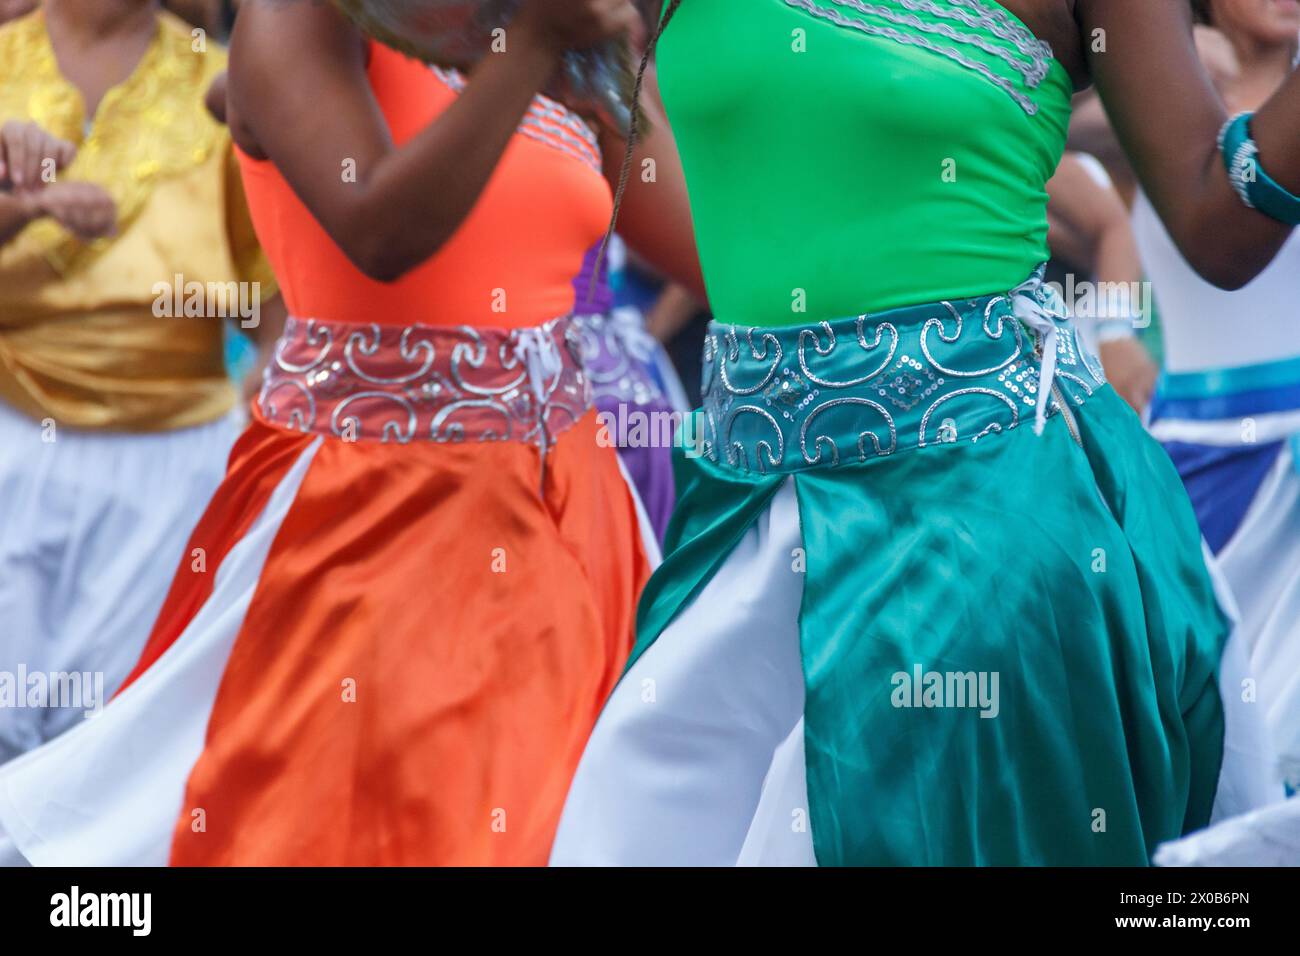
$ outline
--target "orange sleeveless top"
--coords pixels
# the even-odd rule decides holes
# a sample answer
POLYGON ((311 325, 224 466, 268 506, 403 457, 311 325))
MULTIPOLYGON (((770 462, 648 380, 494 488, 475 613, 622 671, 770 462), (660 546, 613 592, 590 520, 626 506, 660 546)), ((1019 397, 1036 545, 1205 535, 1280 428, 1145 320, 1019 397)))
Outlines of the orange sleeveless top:
MULTIPOLYGON (((609 186, 600 170, 599 150, 587 125, 557 103, 538 96, 474 207, 451 239, 433 257, 391 284, 369 279, 350 262, 292 190, 273 163, 238 153, 252 221, 291 315, 329 321, 515 328, 532 326, 574 310, 574 283, 588 251, 602 236, 613 208, 609 186)), ((397 146, 410 140, 454 102, 461 79, 459 74, 433 69, 374 42, 367 71, 371 87, 397 146)))

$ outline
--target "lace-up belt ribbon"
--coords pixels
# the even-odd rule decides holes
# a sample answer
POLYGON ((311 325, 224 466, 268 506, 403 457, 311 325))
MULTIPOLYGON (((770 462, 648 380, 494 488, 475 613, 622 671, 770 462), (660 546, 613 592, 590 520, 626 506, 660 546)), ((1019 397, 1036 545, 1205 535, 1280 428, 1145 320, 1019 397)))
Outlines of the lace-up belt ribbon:
POLYGON ((1105 382, 1099 362, 1084 348, 1056 291, 1043 283, 1041 266, 1029 280, 1009 292, 969 300, 947 301, 801 326, 762 328, 712 323, 704 345, 703 408, 695 420, 696 434, 685 436, 698 454, 728 468, 762 473, 785 472, 863 462, 913 448, 978 441, 1030 421, 1040 433, 1046 419, 1061 412, 1061 401, 1080 404, 1105 382))
POLYGON ((557 318, 537 327, 510 331, 482 328, 355 324, 290 318, 266 370, 256 409, 263 421, 285 428, 359 441, 407 442, 518 441, 535 445, 545 452, 558 434, 566 430, 592 407, 591 390, 581 362, 576 330, 569 318, 557 318))

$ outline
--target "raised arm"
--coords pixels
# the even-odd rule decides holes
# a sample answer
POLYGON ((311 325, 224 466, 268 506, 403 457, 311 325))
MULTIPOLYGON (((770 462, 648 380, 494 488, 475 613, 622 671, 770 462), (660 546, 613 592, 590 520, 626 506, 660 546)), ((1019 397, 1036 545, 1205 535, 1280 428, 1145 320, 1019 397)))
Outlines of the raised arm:
POLYGON ((411 141, 396 149, 366 79, 366 49, 360 33, 331 6, 299 0, 253 0, 242 6, 232 42, 228 96, 229 118, 235 141, 251 155, 272 160, 303 202, 353 263, 370 277, 391 282, 432 255, 449 239, 476 202, 535 93, 549 80, 565 48, 584 48, 629 29, 636 15, 628 0, 526 0, 507 31, 507 52, 485 57, 458 100, 411 141))
MULTIPOLYGON (((1292 228, 1245 206, 1230 184, 1216 140, 1229 115, 1196 53, 1189 5, 1181 0, 1079 0, 1076 10, 1089 49, 1092 72, 1116 132, 1146 192, 1187 261, 1207 280, 1230 290, 1245 285, 1268 265, 1292 228)), ((1290 193, 1300 193, 1300 73, 1294 74, 1257 113, 1252 125, 1261 167, 1290 193)))

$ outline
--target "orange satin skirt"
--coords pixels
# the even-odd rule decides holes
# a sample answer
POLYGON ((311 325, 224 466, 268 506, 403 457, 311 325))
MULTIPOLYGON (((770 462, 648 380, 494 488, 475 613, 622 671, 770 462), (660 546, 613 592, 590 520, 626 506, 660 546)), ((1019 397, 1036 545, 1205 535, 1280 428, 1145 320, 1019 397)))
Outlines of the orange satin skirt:
POLYGON ((290 431, 256 417, 233 450, 227 476, 198 525, 135 676, 143 672, 186 633, 242 536, 257 519, 278 483, 306 453, 313 456, 275 535, 235 637, 210 717, 204 747, 189 775, 169 857, 174 865, 545 865, 571 777, 591 729, 629 654, 637 596, 649 573, 637 508, 612 450, 598 445, 595 413, 589 410, 547 450, 544 470, 538 446, 518 441, 379 443, 290 431))

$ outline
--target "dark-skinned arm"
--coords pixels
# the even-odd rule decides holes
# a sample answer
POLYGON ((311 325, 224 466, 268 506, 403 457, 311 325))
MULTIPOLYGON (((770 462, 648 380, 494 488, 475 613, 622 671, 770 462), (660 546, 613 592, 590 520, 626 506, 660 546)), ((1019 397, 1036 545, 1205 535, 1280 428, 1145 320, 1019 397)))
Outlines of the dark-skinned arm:
POLYGON ((628 28, 635 13, 625 0, 527 0, 507 30, 507 52, 486 56, 455 103, 402 148, 395 147, 367 81, 365 45, 358 30, 328 4, 257 0, 243 4, 232 40, 228 86, 229 119, 236 142, 256 156, 269 158, 338 246, 362 272, 380 281, 392 281, 429 258, 449 239, 473 207, 534 96, 554 72, 564 48, 588 46, 628 28))
MULTIPOLYGON (((1092 73, 1116 132, 1143 187, 1185 258, 1206 280, 1226 289, 1241 288, 1269 265, 1292 229, 1244 205, 1230 185, 1216 140, 1229 116, 1196 52, 1189 4, 1179 0, 1079 0, 1076 11, 1089 51, 1092 73), (1105 38, 1105 52, 1092 48, 1094 35, 1105 38)), ((1251 128, 1260 150, 1260 165, 1286 189, 1300 194, 1300 73, 1295 73, 1257 113, 1251 128)))
MULTIPOLYGON (((652 66, 645 77, 641 107, 650 128, 641 136, 634 150, 630 176, 619 216, 618 231, 628 244, 656 269, 688 289, 703 303, 707 298, 696 248, 685 178, 671 129, 660 105, 655 74, 652 66)), ((616 188, 626 148, 626 140, 607 131, 600 136, 606 176, 616 188)))

